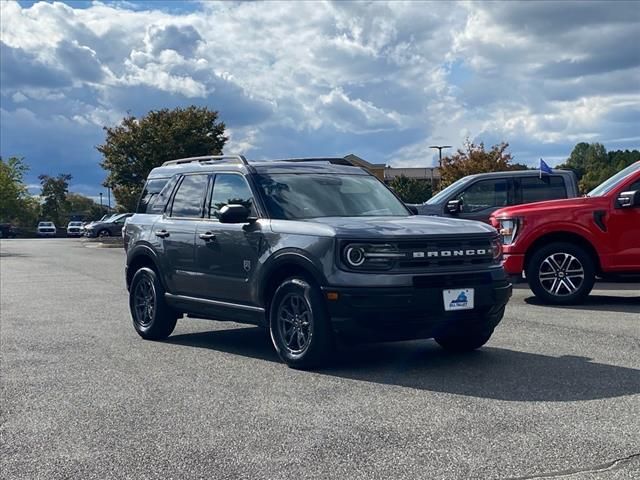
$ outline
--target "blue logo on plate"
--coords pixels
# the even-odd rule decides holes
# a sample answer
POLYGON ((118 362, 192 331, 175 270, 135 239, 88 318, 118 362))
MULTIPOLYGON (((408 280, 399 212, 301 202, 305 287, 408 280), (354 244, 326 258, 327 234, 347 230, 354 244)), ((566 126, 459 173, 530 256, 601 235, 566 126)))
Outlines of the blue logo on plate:
POLYGON ((460 293, 456 299, 451 301, 450 306, 451 307, 463 307, 467 306, 468 300, 466 295, 465 292, 460 292, 460 293))

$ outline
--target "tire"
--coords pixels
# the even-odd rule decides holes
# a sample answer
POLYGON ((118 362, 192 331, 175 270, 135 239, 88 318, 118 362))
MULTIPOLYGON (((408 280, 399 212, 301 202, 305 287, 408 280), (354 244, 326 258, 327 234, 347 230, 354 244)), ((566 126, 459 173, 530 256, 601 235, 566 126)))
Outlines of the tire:
POLYGON ((590 294, 595 282, 595 266, 592 258, 586 250, 579 245, 563 242, 556 242, 544 246, 535 251, 527 265, 526 274, 529 285, 536 297, 546 304, 565 305, 580 303, 590 294))
POLYGON ((129 293, 129 304, 134 328, 141 337, 150 340, 159 340, 166 339, 174 330, 178 316, 174 310, 165 302, 164 295, 165 291, 161 284, 155 271, 150 268, 144 267, 136 271, 131 282, 129 293))
POLYGON ((106 229, 102 229, 97 233, 97 237, 110 237, 111 235, 110 231, 106 229))
POLYGON ((272 342, 280 358, 291 368, 304 369, 322 366, 327 362, 333 350, 333 343, 329 317, 319 288, 312 282, 302 277, 295 276, 286 280, 277 288, 271 302, 269 312, 269 331, 272 342))

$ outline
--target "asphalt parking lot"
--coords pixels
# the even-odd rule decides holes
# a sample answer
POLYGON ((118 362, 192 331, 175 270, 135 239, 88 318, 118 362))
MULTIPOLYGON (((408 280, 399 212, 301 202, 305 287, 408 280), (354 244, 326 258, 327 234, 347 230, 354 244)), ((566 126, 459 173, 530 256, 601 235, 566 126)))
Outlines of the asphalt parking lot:
POLYGON ((386 479, 640 478, 640 284, 599 284, 585 307, 553 308, 538 305, 527 288, 517 288, 501 325, 485 349, 466 355, 447 354, 431 341, 370 345, 344 350, 335 366, 316 372, 293 371, 279 362, 265 335, 258 328, 200 320, 182 320, 168 342, 141 341, 131 326, 123 277, 124 254, 121 249, 86 248, 79 239, 1 240, 1 311, 0 339, 2 403, 0 434, 0 478, 138 478, 289 479, 293 478, 386 479))

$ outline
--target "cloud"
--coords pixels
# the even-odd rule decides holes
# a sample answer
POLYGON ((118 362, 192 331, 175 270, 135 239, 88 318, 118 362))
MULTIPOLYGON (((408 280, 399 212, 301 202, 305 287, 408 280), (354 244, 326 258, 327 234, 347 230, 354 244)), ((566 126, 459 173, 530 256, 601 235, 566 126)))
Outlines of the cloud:
POLYGON ((208 2, 185 4, 178 2, 90 3, 81 8, 72 2, 37 3, 27 8, 15 2, 0 2, 0 69, 2 112, 2 153, 24 154, 36 173, 56 173, 62 169, 70 170, 78 184, 98 186, 104 176, 94 146, 103 140, 102 125, 113 125, 128 112, 140 116, 150 110, 195 104, 218 110, 231 135, 227 149, 257 158, 355 153, 374 162, 402 165, 432 165, 437 156, 428 147, 435 142, 460 146, 466 137, 487 142, 509 141, 517 161, 534 164, 541 155, 551 159, 566 158, 577 141, 602 141, 608 149, 637 147, 640 124, 640 10, 634 2, 529 2, 269 2, 208 2))

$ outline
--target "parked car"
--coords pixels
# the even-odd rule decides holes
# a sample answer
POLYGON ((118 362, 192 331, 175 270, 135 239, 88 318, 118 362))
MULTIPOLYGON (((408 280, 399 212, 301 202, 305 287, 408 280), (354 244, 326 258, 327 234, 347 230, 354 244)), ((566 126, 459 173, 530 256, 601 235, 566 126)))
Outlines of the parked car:
POLYGON ((37 235, 41 237, 56 237, 57 229, 54 223, 49 221, 43 221, 38 223, 37 230, 37 235))
POLYGON ((85 226, 85 236, 90 237, 101 237, 120 236, 122 228, 126 219, 134 214, 131 213, 126 213, 122 214, 117 214, 106 218, 106 220, 94 222, 85 226))
POLYGON ((82 228, 83 222, 79 221, 70 221, 67 226, 66 233, 68 237, 77 237, 81 236, 82 232, 82 228))
POLYGON ((433 338, 443 347, 454 351, 470 351, 485 344, 502 318, 512 289, 501 266, 501 243, 495 228, 478 222, 416 216, 376 177, 344 159, 302 159, 249 163, 244 157, 206 157, 168 162, 151 172, 137 213, 128 220, 124 237, 127 253, 126 280, 134 329, 145 339, 168 338, 181 315, 253 323, 269 329, 271 340, 281 359, 290 366, 304 368, 319 365, 330 357, 335 336, 344 336, 357 341, 433 338), (148 195, 151 182, 164 185, 156 195, 148 195))
POLYGON ((16 227, 9 223, 3 223, 1 224, 0 225, 0 238, 16 238, 18 231, 16 227))
POLYGON ((420 215, 452 216, 458 218, 488 222, 491 215, 495 210, 508 206, 555 199, 572 198, 577 196, 579 191, 575 174, 570 171, 553 169, 551 174, 543 173, 541 176, 539 171, 529 170, 486 173, 466 176, 450 185, 423 204, 412 205, 420 215))
POLYGON ((605 277, 626 274, 640 274, 640 162, 636 162, 610 178, 581 198, 542 202, 502 209, 495 211, 490 222, 500 230, 504 245, 504 267, 509 274, 520 277, 524 274, 534 294, 544 302, 554 304, 566 304, 582 302, 590 292, 597 276, 605 277))

